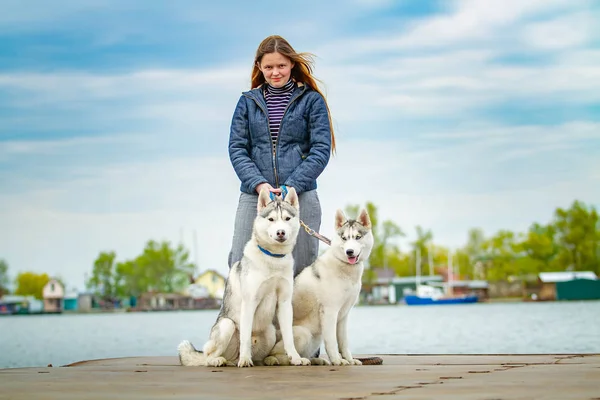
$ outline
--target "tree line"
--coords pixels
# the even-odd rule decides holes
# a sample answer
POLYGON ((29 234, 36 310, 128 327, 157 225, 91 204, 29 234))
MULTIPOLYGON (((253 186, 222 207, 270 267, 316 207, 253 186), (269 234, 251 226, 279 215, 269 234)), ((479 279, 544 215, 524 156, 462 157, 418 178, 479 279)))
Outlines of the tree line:
POLYGON ((195 265, 189 261, 189 251, 181 244, 174 248, 169 241, 157 242, 150 239, 145 246, 141 254, 133 259, 117 262, 115 251, 101 252, 94 262, 91 275, 86 283, 87 288, 105 300, 121 298, 133 296, 137 297, 143 293, 151 291, 168 293, 181 291, 194 279, 195 265))
MULTIPOLYGON (((49 275, 45 273, 40 274, 32 272, 21 272, 16 277, 14 282, 16 288, 14 291, 14 295, 32 296, 41 300, 43 297, 43 288, 51 279, 49 275)), ((0 259, 0 297, 10 293, 9 286, 10 280, 8 272, 9 265, 4 259, 0 259)), ((56 278, 59 282, 63 283, 61 278, 56 278)))
MULTIPOLYGON (((536 275, 541 272, 573 270, 578 271, 588 270, 600 275, 600 223, 596 209, 580 201, 574 201, 569 208, 557 208, 547 223, 533 222, 526 232, 515 232, 508 230, 501 230, 487 237, 481 229, 473 228, 468 232, 466 244, 453 252, 453 263, 456 273, 463 279, 482 279, 493 281, 536 275)), ((165 292, 179 292, 193 279, 197 267, 189 259, 189 251, 181 244, 175 246, 167 241, 158 242, 150 240, 146 244, 141 254, 131 260, 117 261, 115 251, 101 251, 92 266, 91 275, 86 280, 86 288, 106 300, 136 296, 148 291, 165 292)), ((421 256, 421 274, 445 273, 448 263, 448 248, 434 242, 434 236, 432 231, 419 226, 415 228, 415 239, 403 250, 397 240, 407 235, 397 223, 391 220, 379 221, 377 206, 370 202, 365 205, 370 215, 375 243, 364 276, 364 282, 372 282, 378 269, 390 269, 398 276, 414 276, 417 253, 421 256)), ((15 279, 15 294, 41 296, 42 287, 50 280, 48 275, 22 271, 15 279)), ((8 264, 0 259, 0 294, 8 292, 8 264)), ((346 207, 347 216, 357 215, 359 205, 350 205, 346 207)))
MULTIPOLYGON (((541 272, 564 271, 593 271, 600 276, 600 221, 595 207, 576 200, 567 208, 557 208, 547 223, 533 222, 526 232, 515 232, 508 230, 501 230, 490 236, 486 236, 480 228, 469 229, 466 245, 453 251, 453 265, 457 273, 464 279, 482 279, 493 281, 521 278, 536 275, 541 272)), ((404 252, 396 243, 398 238, 406 236, 401 227, 391 220, 379 221, 377 206, 367 202, 366 207, 371 217, 375 242, 369 262, 370 268, 365 273, 365 281, 373 281, 377 268, 388 268, 393 270, 397 276, 415 276, 417 253, 421 258, 421 273, 428 274, 430 270, 436 273, 445 273, 448 265, 448 248, 434 242, 433 232, 419 226, 415 228, 416 237, 404 252)), ((359 205, 346 206, 346 212, 350 215, 356 215, 359 205)))
MULTIPOLYGON (((189 260, 189 252, 181 245, 174 247, 168 241, 158 242, 150 240, 146 244, 141 254, 131 260, 117 261, 115 251, 101 251, 93 263, 90 277, 85 279, 86 288, 104 301, 109 301, 132 296, 138 296, 143 293, 151 291, 162 292, 178 292, 185 288, 193 278, 195 267, 189 260)), ((27 296, 31 295, 42 300, 42 290, 51 278, 47 273, 21 272, 16 277, 14 281, 15 287, 14 294, 27 296)), ((10 293, 9 286, 8 263, 0 258, 0 296, 10 293)), ((64 284, 61 278, 54 278, 64 284)))

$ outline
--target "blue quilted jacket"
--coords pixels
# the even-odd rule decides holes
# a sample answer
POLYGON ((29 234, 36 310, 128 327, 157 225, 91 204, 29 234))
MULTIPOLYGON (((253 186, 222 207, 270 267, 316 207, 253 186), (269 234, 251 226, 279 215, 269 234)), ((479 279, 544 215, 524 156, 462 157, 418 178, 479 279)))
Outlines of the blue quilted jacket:
POLYGON ((267 182, 274 187, 285 185, 294 187, 298 193, 317 189, 317 179, 328 163, 331 151, 331 134, 325 101, 321 95, 306 85, 298 84, 294 90, 282 120, 274 152, 269 129, 267 106, 261 86, 243 93, 238 102, 232 119, 229 143, 229 156, 234 169, 241 182, 241 191, 256 194, 255 189, 258 184, 267 182))

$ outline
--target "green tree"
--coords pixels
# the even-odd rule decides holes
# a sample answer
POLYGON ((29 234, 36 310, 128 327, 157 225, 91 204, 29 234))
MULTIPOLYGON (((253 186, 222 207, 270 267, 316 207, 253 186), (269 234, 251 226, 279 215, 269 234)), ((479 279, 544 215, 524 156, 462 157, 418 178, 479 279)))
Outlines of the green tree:
POLYGON ((119 296, 138 295, 147 291, 168 292, 176 292, 184 289, 195 272, 195 265, 189 261, 189 253, 182 244, 174 248, 167 241, 157 242, 152 240, 147 242, 142 254, 134 259, 123 262, 117 264, 113 275, 114 281, 115 294, 119 296))
POLYGON ((17 275, 15 282, 16 287, 15 294, 25 296, 33 296, 36 298, 41 300, 43 297, 43 287, 49 282, 50 278, 46 273, 41 274, 37 274, 32 272, 22 272, 17 275))
MULTIPOLYGON (((426 270, 427 271, 434 266, 430 264, 430 259, 429 254, 433 245, 433 234, 430 230, 426 230, 419 226, 415 226, 416 236, 416 240, 411 243, 413 252, 412 250, 411 256, 414 260, 413 265, 417 264, 416 263, 417 252, 418 250, 421 261, 421 275, 426 274, 426 270)), ((411 273, 416 274, 416 270, 411 273)))
POLYGON ((8 287, 9 283, 8 268, 8 264, 4 259, 0 259, 0 297, 1 297, 5 294, 9 293, 8 287))
POLYGON ((146 290, 151 290, 165 292, 173 292, 183 289, 189 281, 189 277, 194 273, 195 265, 188 261, 189 253, 181 244, 176 248, 172 249, 169 242, 164 242, 160 243, 153 241, 149 241, 146 246, 142 254, 134 262, 137 268, 145 271, 143 286, 146 286, 146 290))
POLYGON ((484 279, 485 257, 484 245, 486 240, 483 230, 480 228, 472 228, 468 230, 467 239, 465 246, 455 251, 454 256, 455 270, 458 275, 467 279, 484 279))
POLYGON ((113 299, 116 295, 115 274, 115 262, 116 256, 115 252, 101 252, 94 262, 94 264, 91 277, 86 284, 87 288, 93 291, 104 299, 107 300, 113 299))
POLYGON ((141 255, 132 260, 127 260, 123 262, 116 262, 116 256, 114 252, 102 252, 95 261, 91 277, 87 283, 88 288, 93 290, 99 295, 106 299, 124 297, 132 295, 137 296, 147 291, 168 292, 174 292, 182 290, 188 283, 195 270, 195 265, 189 261, 189 253, 182 245, 172 248, 169 242, 157 242, 150 239, 146 245, 141 255))
POLYGON ((117 297, 140 296, 144 291, 147 286, 144 275, 144 271, 138 266, 134 260, 129 260, 117 263, 115 270, 115 288, 117 297))
POLYGON ((558 269, 554 262, 559 251, 559 246, 555 239, 556 235, 556 228, 552 225, 543 225, 535 223, 531 225, 522 242, 522 246, 527 255, 532 261, 533 269, 532 273, 536 273, 558 269))
POLYGON ((464 251, 469 258, 469 262, 473 264, 479 258, 484 254, 484 244, 486 240, 483 230, 479 228, 471 228, 468 232, 468 237, 466 246, 464 247, 464 251))
POLYGON ((454 252, 453 256, 454 270, 456 275, 454 279, 476 279, 475 276, 474 265, 471 261, 471 259, 465 249, 459 249, 454 252))
POLYGON ((561 270, 568 268, 579 271, 584 270, 590 270, 595 271, 600 275, 599 254, 598 248, 600 240, 599 229, 599 218, 597 212, 593 206, 589 207, 579 201, 575 201, 569 209, 558 208, 555 212, 553 225, 556 230, 556 236, 560 249, 558 253, 557 261, 561 270))
POLYGON ((412 260, 409 254, 404 253, 399 251, 389 254, 389 258, 388 263, 390 267, 395 271, 395 276, 409 276, 413 274, 413 265, 411 264, 412 260))
POLYGON ((515 275, 517 271, 515 262, 516 256, 519 250, 519 244, 514 233, 507 230, 501 230, 493 236, 485 241, 483 245, 484 254, 482 258, 486 260, 486 279, 494 281, 499 280, 506 279, 511 275, 515 275))

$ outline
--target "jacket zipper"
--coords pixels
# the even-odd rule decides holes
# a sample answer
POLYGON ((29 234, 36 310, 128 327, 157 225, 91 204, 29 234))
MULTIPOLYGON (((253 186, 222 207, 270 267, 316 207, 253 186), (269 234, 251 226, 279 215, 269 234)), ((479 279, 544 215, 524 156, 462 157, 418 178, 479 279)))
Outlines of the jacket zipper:
POLYGON ((276 138, 275 147, 274 151, 273 152, 273 162, 275 174, 276 182, 276 186, 279 187, 278 177, 277 172, 276 165, 277 165, 276 161, 277 149, 282 126, 283 126, 283 121, 288 109, 292 103, 302 95, 306 89, 303 87, 300 93, 299 93, 289 101, 285 109, 281 120, 278 134, 276 138))
MULTIPOLYGON (((275 144, 275 147, 272 153, 272 159, 275 178, 276 188, 279 187, 279 182, 277 170, 277 164, 276 160, 277 150, 279 138, 279 133, 278 133, 275 144)), ((305 92, 305 88, 303 87, 301 92, 291 99, 285 109, 281 119, 280 128, 279 132, 281 132, 281 128, 284 117, 290 105, 305 92)), ((252 96, 246 95, 246 97, 252 98, 259 107, 264 112, 267 119, 267 124, 269 127, 268 113, 262 105, 257 99, 252 96)), ((270 129, 268 129, 269 133, 270 136, 270 129)))

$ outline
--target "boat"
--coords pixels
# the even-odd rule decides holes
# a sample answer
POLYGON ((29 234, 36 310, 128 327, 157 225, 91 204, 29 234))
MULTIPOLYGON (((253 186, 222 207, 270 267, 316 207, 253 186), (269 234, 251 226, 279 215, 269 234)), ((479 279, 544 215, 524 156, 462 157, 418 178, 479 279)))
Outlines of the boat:
POLYGON ((418 285, 416 294, 407 294, 404 296, 404 300, 407 305, 423 305, 446 304, 476 303, 479 299, 477 295, 448 295, 440 288, 427 285, 418 285))
MULTIPOLYGON (((442 287, 420 284, 421 263, 420 250, 421 249, 417 248, 416 261, 416 270, 417 274, 416 293, 408 293, 404 295, 404 300, 407 305, 437 305, 456 304, 475 303, 479 301, 479 297, 474 294, 458 295, 454 295, 452 285, 454 272, 452 262, 452 254, 449 250, 448 259, 448 280, 442 287)), ((432 265, 431 256, 430 257, 429 265, 432 265)), ((432 273, 431 267, 429 272, 432 273)), ((430 256, 432 251, 429 251, 430 256)))

